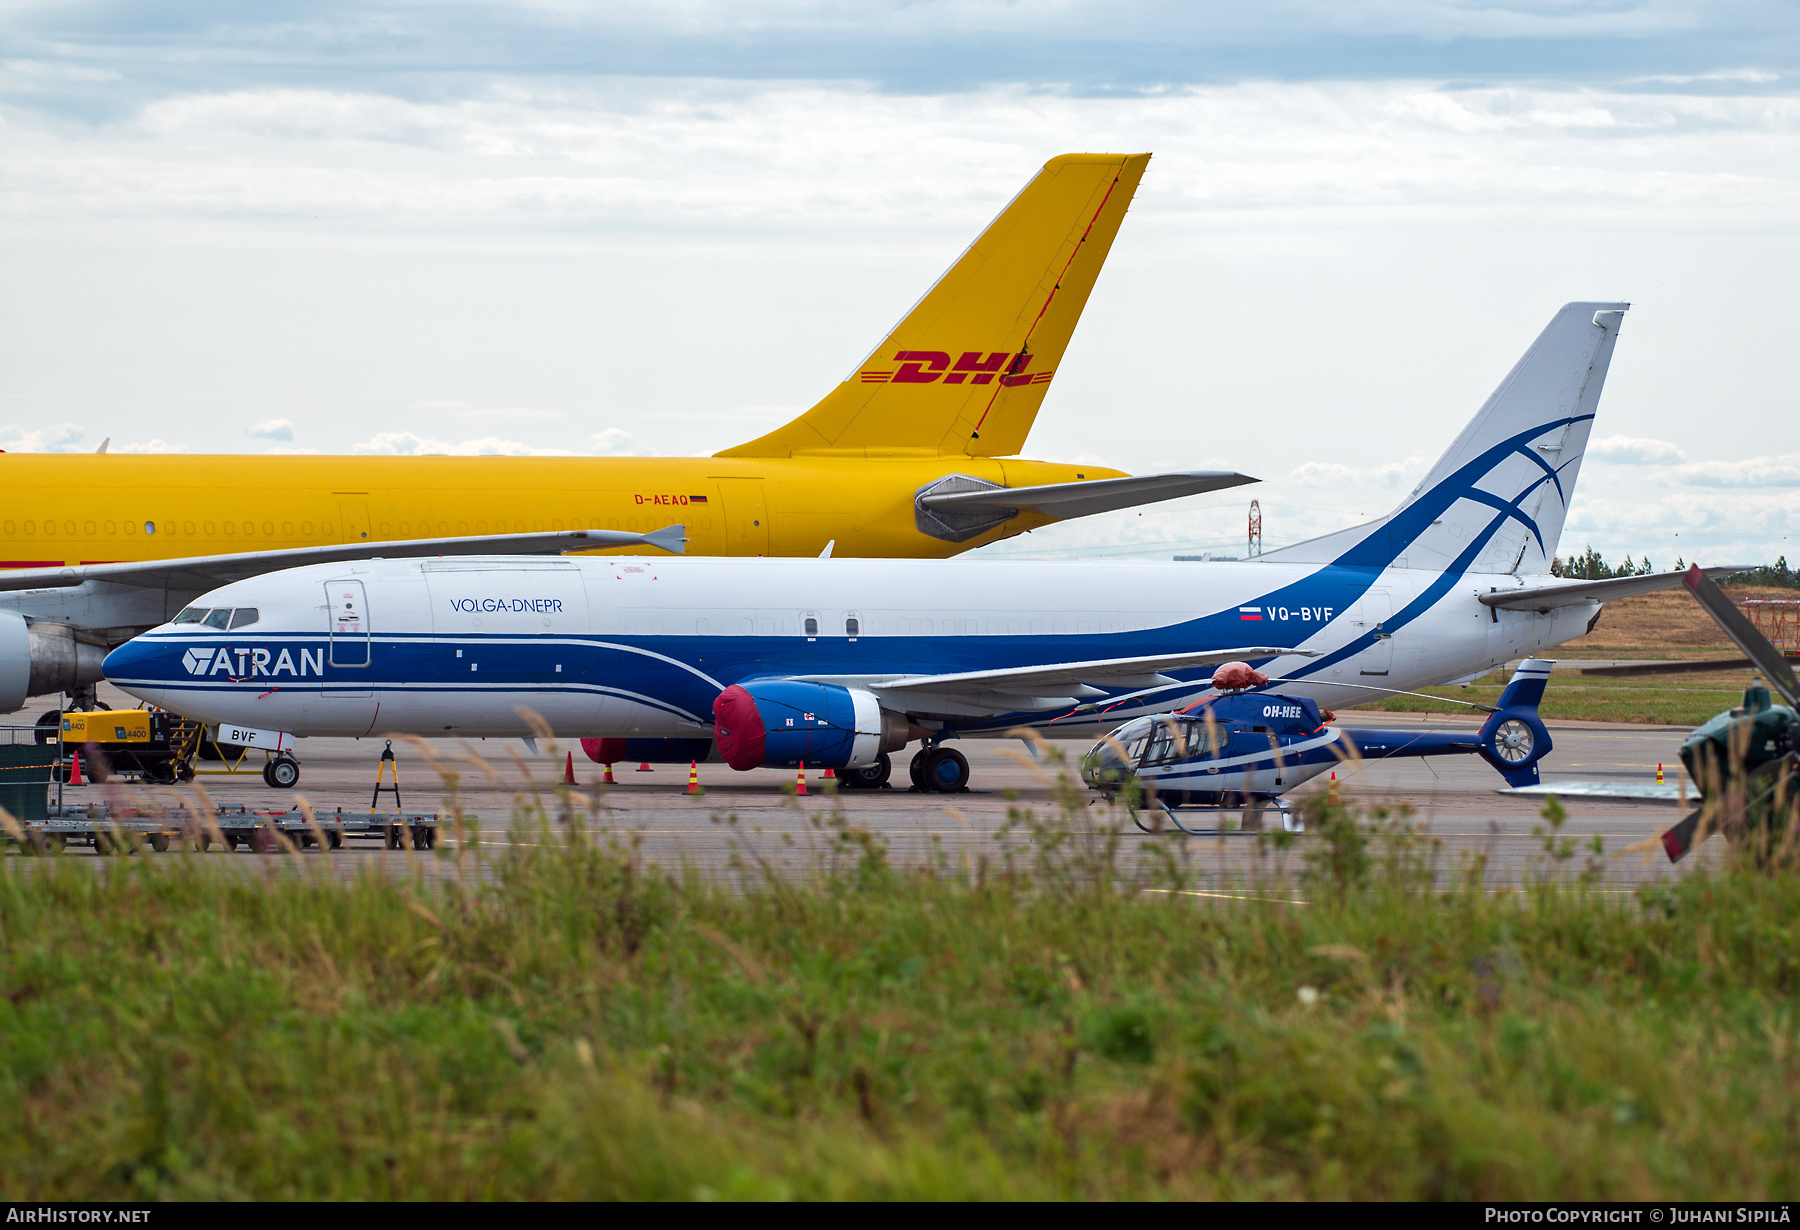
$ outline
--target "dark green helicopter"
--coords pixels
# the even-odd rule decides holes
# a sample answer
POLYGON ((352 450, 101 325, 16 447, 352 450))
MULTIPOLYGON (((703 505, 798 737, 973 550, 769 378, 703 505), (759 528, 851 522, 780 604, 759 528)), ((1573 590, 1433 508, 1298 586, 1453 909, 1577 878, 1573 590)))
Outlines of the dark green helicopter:
POLYGON ((1792 865, 1800 860, 1800 715, 1800 686, 1790 664, 1696 565, 1683 580, 1695 597, 1786 703, 1775 704, 1769 688, 1759 680, 1746 689, 1742 705, 1715 716, 1692 732, 1680 749, 1681 762, 1701 793, 1701 806, 1660 836, 1671 862, 1680 860, 1710 832, 1720 832, 1758 863, 1792 865))

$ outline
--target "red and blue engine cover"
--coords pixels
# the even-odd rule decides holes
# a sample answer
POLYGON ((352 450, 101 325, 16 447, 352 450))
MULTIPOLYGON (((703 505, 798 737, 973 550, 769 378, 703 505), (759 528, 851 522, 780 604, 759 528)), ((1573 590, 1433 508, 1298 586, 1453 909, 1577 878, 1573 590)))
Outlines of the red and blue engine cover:
POLYGON ((784 680, 766 680, 728 687, 714 700, 715 736, 721 756, 733 769, 746 770, 764 766, 796 766, 801 762, 822 767, 841 768, 850 765, 858 750, 858 707, 870 709, 878 739, 879 707, 872 695, 833 685, 784 680))

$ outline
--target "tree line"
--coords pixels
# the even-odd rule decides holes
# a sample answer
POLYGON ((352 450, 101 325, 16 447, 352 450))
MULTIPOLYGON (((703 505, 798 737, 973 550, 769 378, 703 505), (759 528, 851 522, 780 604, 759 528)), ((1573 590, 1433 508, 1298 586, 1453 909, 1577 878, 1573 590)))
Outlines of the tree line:
MULTIPOLYGON (((1570 579, 1596 580, 1653 574, 1657 570, 1647 556, 1635 562, 1628 554, 1618 566, 1609 565, 1590 545, 1583 554, 1553 559, 1550 570, 1553 575, 1570 579)), ((1764 565, 1731 578, 1731 583, 1737 585, 1800 589, 1800 575, 1791 569, 1782 554, 1773 565, 1764 565)), ((1670 571, 1679 572, 1686 570, 1687 564, 1679 557, 1670 571)))

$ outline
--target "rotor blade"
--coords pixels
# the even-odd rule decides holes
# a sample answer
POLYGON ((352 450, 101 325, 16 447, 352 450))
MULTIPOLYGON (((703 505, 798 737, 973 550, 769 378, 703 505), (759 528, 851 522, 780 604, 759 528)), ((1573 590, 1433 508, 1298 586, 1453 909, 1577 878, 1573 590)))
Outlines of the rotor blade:
POLYGON ((1697 565, 1692 565, 1683 581, 1703 607, 1764 676, 1790 707, 1800 707, 1800 683, 1781 653, 1749 622, 1740 609, 1725 596, 1697 565))
POLYGON ((1691 850, 1703 813, 1703 809, 1697 809, 1685 818, 1660 835, 1660 840, 1671 863, 1677 862, 1691 850))

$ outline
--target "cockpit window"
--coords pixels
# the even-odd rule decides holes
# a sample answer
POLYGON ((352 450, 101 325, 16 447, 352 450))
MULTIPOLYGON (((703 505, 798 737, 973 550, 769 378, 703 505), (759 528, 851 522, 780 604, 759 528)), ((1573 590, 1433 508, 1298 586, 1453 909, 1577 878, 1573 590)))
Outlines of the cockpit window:
POLYGON ((178 624, 201 622, 208 613, 208 608, 188 607, 179 612, 172 622, 178 624))
POLYGON ((258 608, 237 608, 233 612, 229 627, 233 630, 259 622, 260 614, 258 608))
POLYGON ((1210 737, 1205 719, 1150 717, 1135 720, 1116 729, 1111 737, 1123 745, 1130 763, 1137 769, 1172 763, 1222 751, 1230 741, 1228 727, 1215 723, 1210 737))
POLYGON ((223 630, 227 630, 232 612, 231 608, 221 608, 209 611, 201 622, 206 627, 223 630))

